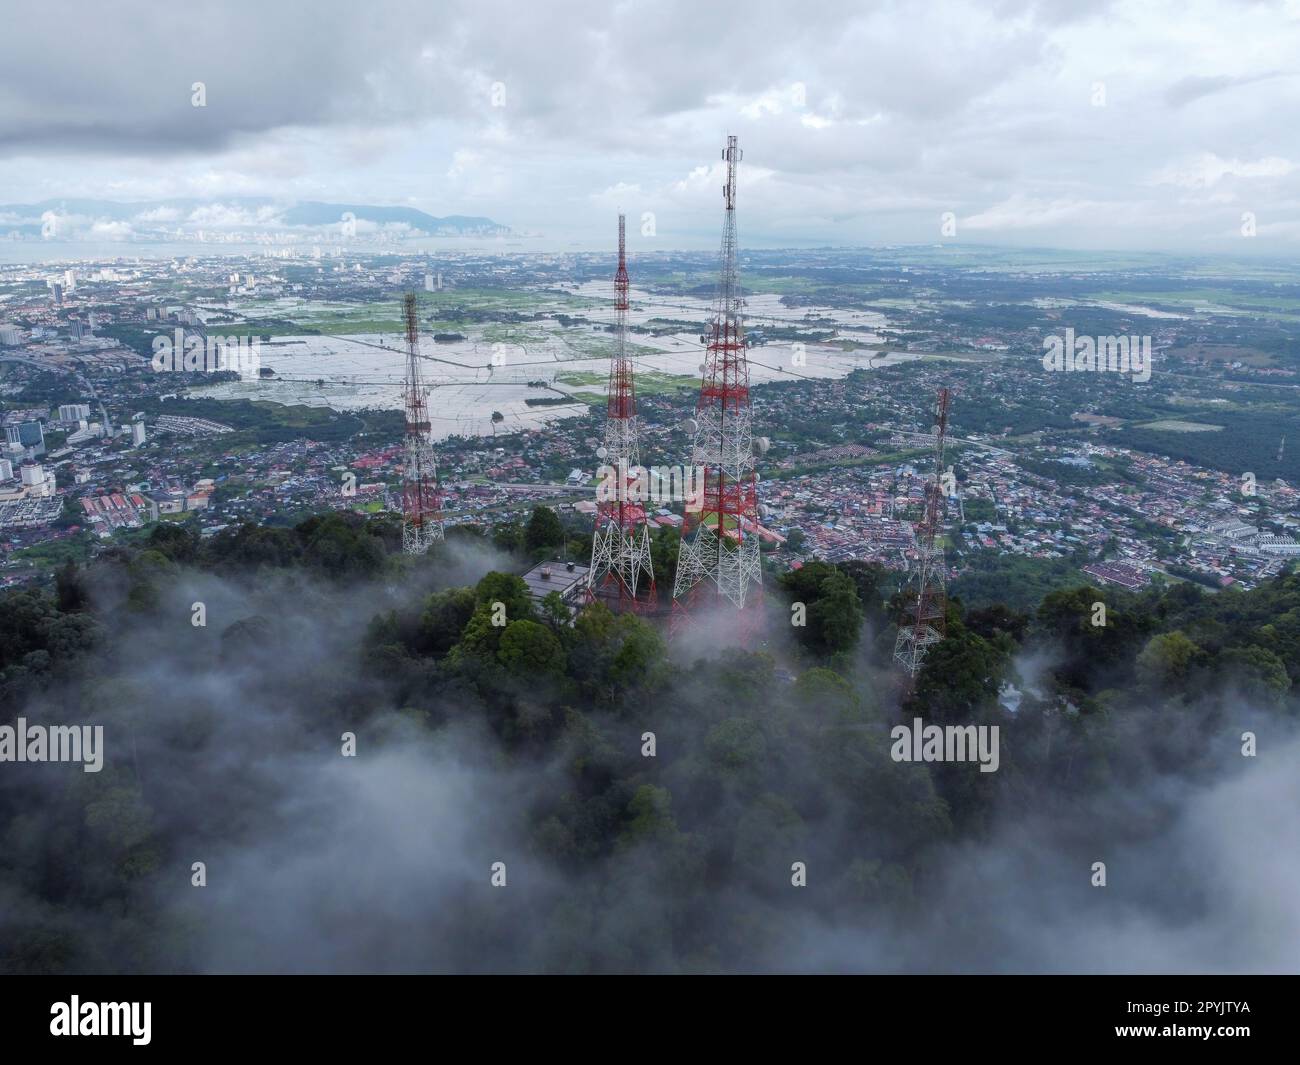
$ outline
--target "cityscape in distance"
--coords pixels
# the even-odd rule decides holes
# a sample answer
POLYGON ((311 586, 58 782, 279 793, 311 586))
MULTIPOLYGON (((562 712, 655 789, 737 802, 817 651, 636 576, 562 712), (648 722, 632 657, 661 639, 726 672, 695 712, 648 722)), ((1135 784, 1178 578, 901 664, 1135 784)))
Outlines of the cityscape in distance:
MULTIPOLYGON (((220 13, 137 2, 138 33, 88 5, 71 5, 127 68, 158 56, 151 74, 97 81, 109 58, 79 40, 60 56, 33 4, 0 55, 0 557, 0 974, 735 973, 1295 975, 1300 962, 1300 159, 1296 125, 1300 12, 1293 4, 1196 3, 1175 43, 1176 5, 1013 3, 996 16, 965 2, 727 13, 665 2, 496 18, 470 5, 319 6, 319 27, 239 2, 220 13), (731 33, 742 70, 726 71, 706 41, 731 33), (199 50, 164 45, 180 26, 199 50)), ((1116 1042, 1120 1025, 1252 1026, 1252 1016, 1164 1018, 1151 981, 1091 992, 1092 1027, 1116 1042)))

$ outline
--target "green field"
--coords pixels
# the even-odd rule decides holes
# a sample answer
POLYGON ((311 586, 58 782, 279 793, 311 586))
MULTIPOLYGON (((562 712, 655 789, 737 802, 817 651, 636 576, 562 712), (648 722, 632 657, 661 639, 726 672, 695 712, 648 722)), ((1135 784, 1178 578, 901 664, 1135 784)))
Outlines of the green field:
POLYGON ((1222 431, 1223 426, 1174 420, 1162 420, 1138 425, 1133 428, 1179 432, 1211 432, 1222 431))
MULTIPOLYGON (((698 387, 698 379, 692 376, 673 375, 652 371, 637 373, 635 384, 637 393, 643 395, 664 395, 698 387)), ((605 402, 608 374, 604 373, 573 371, 564 371, 557 374, 554 379, 557 384, 563 384, 572 387, 593 386, 599 391, 584 391, 574 393, 574 398, 591 403, 605 402)))
POLYGON ((1256 293, 1244 294, 1230 289, 1206 287, 1204 288, 1158 291, 1109 291, 1087 294, 1085 298, 1134 306, 1144 305, 1148 306, 1171 305, 1182 311, 1194 311, 1197 304, 1206 303, 1239 311, 1244 314, 1264 314, 1270 317, 1284 319, 1300 319, 1294 297, 1256 293))

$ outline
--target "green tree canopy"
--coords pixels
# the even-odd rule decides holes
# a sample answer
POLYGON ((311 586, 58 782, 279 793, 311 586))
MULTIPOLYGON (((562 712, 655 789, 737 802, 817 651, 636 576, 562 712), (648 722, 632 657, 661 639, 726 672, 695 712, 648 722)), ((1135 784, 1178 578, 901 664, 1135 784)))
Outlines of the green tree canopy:
POLYGON ((533 510, 525 532, 525 546, 533 552, 562 545, 565 537, 563 526, 555 510, 544 506, 536 506, 533 510))

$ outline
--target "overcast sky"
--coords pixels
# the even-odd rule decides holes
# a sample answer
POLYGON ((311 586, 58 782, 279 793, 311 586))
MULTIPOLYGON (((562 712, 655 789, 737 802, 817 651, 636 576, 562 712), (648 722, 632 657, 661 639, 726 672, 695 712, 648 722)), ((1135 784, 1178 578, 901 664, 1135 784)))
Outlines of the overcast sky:
POLYGON ((130 201, 175 196, 258 196, 414 206, 435 214, 481 214, 558 246, 610 232, 613 212, 653 213, 660 247, 683 246, 717 230, 720 207, 719 149, 730 132, 745 151, 738 206, 742 242, 751 246, 809 241, 848 244, 939 241, 944 211, 954 213, 958 242, 1294 254, 1300 247, 1300 0, 1139 2, 986 0, 980 4, 673 0, 580 3, 360 0, 79 3, 8 1, 0 44, 0 204, 80 196, 130 201), (192 107, 192 83, 205 83, 206 107, 192 107), (1244 239, 1242 213, 1253 212, 1257 237, 1244 239))

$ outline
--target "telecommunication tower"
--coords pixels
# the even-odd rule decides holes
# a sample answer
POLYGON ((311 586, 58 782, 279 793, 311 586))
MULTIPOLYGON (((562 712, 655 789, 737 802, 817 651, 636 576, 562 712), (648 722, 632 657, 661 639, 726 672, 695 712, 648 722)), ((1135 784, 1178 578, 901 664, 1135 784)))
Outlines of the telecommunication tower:
POLYGON ((633 364, 627 348, 627 321, 629 305, 629 279, 626 262, 625 215, 618 215, 618 263, 614 280, 616 324, 614 349, 611 358, 604 443, 597 453, 608 476, 601 478, 593 538, 592 563, 588 575, 588 598, 599 598, 615 609, 651 608, 656 600, 644 495, 635 489, 645 484, 642 474, 635 397, 633 364))
POLYGON ((737 167, 743 155, 732 135, 721 155, 726 164, 720 279, 714 303, 696 412, 690 427, 693 432, 692 467, 704 470, 703 497, 700 511, 685 515, 674 586, 671 631, 679 632, 700 608, 714 604, 734 608, 742 641, 754 633, 761 621, 761 573, 755 459, 748 374, 737 263, 737 238, 735 214, 737 167))
POLYGON ((432 542, 442 540, 444 533, 441 511, 441 499, 430 433, 431 429, 426 396, 420 368, 419 335, 416 295, 409 291, 403 300, 407 351, 404 390, 405 423, 402 503, 403 511, 403 553, 411 555, 424 555, 432 542))
POLYGON ((946 632, 946 601, 944 552, 940 541, 948 493, 945 489, 944 454, 951 393, 945 386, 939 390, 935 416, 933 477, 926 482, 922 521, 916 527, 917 559, 909 574, 910 593, 905 615, 899 624, 894 653, 895 660, 912 678, 916 676, 929 649, 944 639, 946 632))

